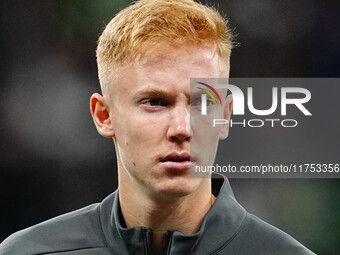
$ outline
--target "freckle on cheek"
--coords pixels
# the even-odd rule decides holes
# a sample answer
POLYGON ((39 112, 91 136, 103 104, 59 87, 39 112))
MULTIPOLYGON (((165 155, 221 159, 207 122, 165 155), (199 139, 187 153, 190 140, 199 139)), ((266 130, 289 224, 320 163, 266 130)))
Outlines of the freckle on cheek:
POLYGON ((136 166, 136 164, 137 163, 133 162, 133 165, 136 166))

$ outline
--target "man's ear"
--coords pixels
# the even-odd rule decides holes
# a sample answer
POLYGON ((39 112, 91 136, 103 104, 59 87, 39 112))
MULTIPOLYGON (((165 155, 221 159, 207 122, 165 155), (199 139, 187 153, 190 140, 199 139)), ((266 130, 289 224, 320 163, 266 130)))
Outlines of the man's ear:
POLYGON ((105 137, 111 138, 115 136, 115 135, 112 124, 110 118, 109 110, 107 106, 105 98, 101 95, 97 93, 95 93, 91 96, 90 101, 90 109, 93 120, 99 134, 105 137))
POLYGON ((228 121, 227 124, 224 124, 220 132, 219 140, 223 140, 227 138, 229 134, 229 126, 232 112, 233 104, 233 99, 232 95, 228 95, 226 99, 225 105, 224 108, 224 119, 228 121))

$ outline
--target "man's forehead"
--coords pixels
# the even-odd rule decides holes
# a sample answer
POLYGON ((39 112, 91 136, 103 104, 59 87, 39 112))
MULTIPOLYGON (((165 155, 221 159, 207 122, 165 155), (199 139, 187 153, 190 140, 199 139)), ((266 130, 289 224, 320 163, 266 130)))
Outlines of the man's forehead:
POLYGON ((148 87, 161 90, 165 90, 171 87, 170 89, 174 89, 179 86, 190 89, 190 79, 196 77, 212 78, 221 77, 227 77, 229 74, 229 63, 224 63, 211 49, 201 48, 192 48, 177 49, 169 52, 165 52, 165 49, 160 49, 151 54, 142 58, 137 58, 123 64, 116 68, 115 73, 117 74, 115 78, 115 89, 120 90, 124 90, 127 84, 133 83, 136 89, 148 87))

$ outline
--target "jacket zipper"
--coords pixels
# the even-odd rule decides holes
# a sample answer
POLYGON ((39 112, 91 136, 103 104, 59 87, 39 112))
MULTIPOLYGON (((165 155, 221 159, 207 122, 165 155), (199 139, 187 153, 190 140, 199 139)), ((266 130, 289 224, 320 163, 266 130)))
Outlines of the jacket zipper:
POLYGON ((147 255, 151 255, 152 253, 151 245, 150 234, 150 229, 146 228, 143 228, 144 238, 146 245, 145 244, 146 250, 145 254, 147 255))
POLYGON ((163 254, 168 255, 169 255, 171 250, 172 239, 173 235, 173 231, 168 231, 165 235, 165 240, 166 248, 164 249, 165 253, 163 254))

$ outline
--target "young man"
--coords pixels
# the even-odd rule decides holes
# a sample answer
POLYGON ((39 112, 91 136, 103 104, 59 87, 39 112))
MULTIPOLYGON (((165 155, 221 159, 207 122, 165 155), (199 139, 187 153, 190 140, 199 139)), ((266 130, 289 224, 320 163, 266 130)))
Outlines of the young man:
MULTIPOLYGON (((0 254, 83 254, 240 254, 313 254, 290 236, 249 214, 236 202, 227 179, 190 178, 190 167, 197 165, 213 165, 218 142, 228 136, 228 126, 217 129, 208 129, 190 122, 190 108, 192 104, 190 96, 190 78, 224 78, 229 76, 229 60, 231 49, 231 35, 226 23, 217 12, 207 7, 189 0, 142 0, 120 12, 107 26, 100 38, 97 50, 97 58, 102 95, 96 93, 91 97, 90 108, 96 128, 102 136, 113 138, 117 156, 119 189, 102 202, 50 220, 14 234, 0 245, 0 254)), ((220 118, 229 119, 232 111, 232 99, 224 90, 221 94, 223 106, 213 111, 220 118)))

